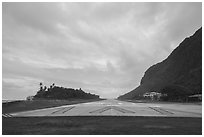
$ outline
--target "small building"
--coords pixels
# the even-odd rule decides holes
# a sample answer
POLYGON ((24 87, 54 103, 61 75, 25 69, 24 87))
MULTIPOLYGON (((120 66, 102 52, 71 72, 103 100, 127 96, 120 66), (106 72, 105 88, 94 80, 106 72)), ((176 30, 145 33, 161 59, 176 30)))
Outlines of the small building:
POLYGON ((202 94, 197 94, 189 96, 188 95, 188 100, 191 101, 202 101, 202 94))
POLYGON ((152 100, 159 100, 162 95, 161 93, 157 92, 148 92, 142 95, 144 96, 142 97, 146 98, 150 98, 152 100))
POLYGON ((26 100, 31 101, 33 100, 34 96, 28 96, 26 99, 26 100))

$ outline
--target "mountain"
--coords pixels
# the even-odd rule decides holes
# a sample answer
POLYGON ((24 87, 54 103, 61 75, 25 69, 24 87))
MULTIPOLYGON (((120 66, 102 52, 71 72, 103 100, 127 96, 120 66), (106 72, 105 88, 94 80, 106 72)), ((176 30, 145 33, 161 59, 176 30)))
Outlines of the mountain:
POLYGON ((198 29, 193 35, 187 38, 181 43, 179 45, 166 59, 161 62, 150 67, 145 73, 142 79, 141 80, 139 87, 117 98, 122 99, 132 99, 146 92, 154 91, 161 92, 161 90, 169 86, 178 87, 182 88, 184 90, 181 90, 187 93, 185 94, 191 94, 202 93, 202 28, 198 29))

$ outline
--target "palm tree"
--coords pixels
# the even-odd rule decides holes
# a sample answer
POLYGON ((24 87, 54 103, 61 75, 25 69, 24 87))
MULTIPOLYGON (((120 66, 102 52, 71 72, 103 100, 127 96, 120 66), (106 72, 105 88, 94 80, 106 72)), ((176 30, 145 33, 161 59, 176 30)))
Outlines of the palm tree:
POLYGON ((41 81, 39 85, 40 85, 40 91, 44 90, 43 89, 43 83, 41 81))
POLYGON ((45 85, 44 87, 44 91, 46 91, 47 87, 45 85))

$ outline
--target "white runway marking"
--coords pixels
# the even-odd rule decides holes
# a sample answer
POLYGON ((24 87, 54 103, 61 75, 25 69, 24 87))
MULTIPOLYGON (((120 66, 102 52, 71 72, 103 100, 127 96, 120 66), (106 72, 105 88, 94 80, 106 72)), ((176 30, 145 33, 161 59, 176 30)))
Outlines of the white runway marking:
POLYGON ((151 105, 153 106, 148 106, 151 107, 161 107, 157 105, 151 105))
POLYGON ((4 113, 4 114, 1 115, 4 117, 12 117, 12 115, 4 113))

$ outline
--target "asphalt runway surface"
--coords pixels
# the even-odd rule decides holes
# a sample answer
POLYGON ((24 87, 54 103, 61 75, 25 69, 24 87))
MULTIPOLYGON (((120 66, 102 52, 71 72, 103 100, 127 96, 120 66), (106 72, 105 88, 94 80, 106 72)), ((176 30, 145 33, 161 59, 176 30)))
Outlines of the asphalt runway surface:
POLYGON ((202 117, 202 105, 185 104, 177 103, 171 103, 173 104, 167 103, 134 103, 116 100, 110 99, 106 100, 99 101, 86 103, 85 103, 70 105, 66 105, 58 107, 48 108, 29 111, 20 112, 7 114, 3 114, 4 117, 22 117, 53 116, 140 116, 171 117, 202 117))

